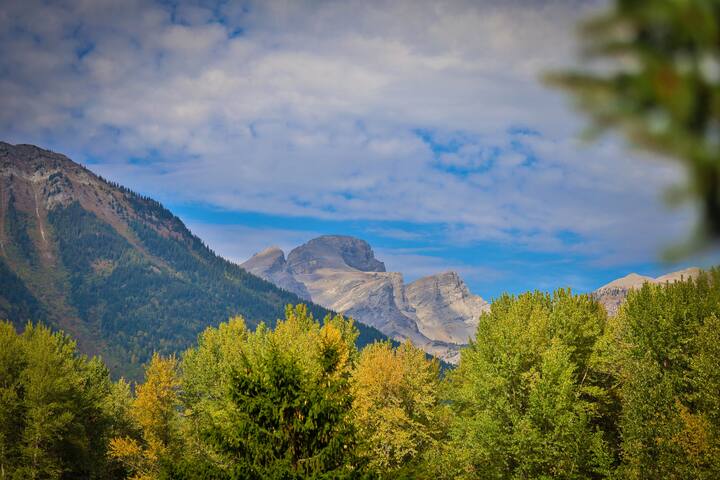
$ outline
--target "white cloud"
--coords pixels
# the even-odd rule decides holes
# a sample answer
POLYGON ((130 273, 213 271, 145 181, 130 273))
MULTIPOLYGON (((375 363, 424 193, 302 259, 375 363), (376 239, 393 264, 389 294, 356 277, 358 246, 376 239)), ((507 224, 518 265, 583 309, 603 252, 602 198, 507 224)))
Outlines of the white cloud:
POLYGON ((230 209, 331 219, 361 219, 451 224, 451 242, 490 240, 512 243, 539 250, 596 253, 605 263, 654 258, 659 245, 670 242, 688 228, 688 214, 669 215, 659 202, 659 189, 679 177, 678 171, 663 164, 639 162, 612 139, 580 150, 574 138, 582 122, 566 109, 564 98, 539 84, 537 75, 551 66, 567 64, 573 53, 573 26, 579 17, 602 2, 549 1, 545 2, 404 1, 220 3, 216 9, 182 6, 175 10, 143 2, 71 2, 55 5, 30 1, 4 2, 0 16, 0 131, 7 140, 51 145, 79 159, 93 158, 100 173, 145 192, 163 192, 179 200, 199 201, 230 209), (417 133, 418 129, 431 132, 436 142, 458 141, 458 147, 437 156, 417 133), (567 246, 556 235, 567 229, 578 233, 581 241, 567 246), (540 135, 511 134, 510 127, 530 127, 540 135), (146 162, 127 163, 130 157, 149 158, 146 162))

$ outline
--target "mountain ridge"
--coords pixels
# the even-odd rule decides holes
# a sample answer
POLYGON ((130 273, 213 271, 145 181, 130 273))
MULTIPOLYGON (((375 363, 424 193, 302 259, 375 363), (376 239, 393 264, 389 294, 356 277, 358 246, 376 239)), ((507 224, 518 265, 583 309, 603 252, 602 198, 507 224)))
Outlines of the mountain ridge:
MULTIPOLYGON (((103 355, 115 375, 138 377, 143 362, 156 350, 166 354, 181 351, 193 342, 200 331, 236 315, 243 315, 251 329, 262 321, 271 324, 283 315, 284 305, 291 303, 309 303, 310 312, 321 318, 330 311, 260 278, 218 256, 178 218, 156 201, 106 180, 65 156, 31 145, 14 145, 0 141, 0 286, 0 317, 6 317, 20 330, 28 320, 41 320, 72 335, 84 353, 103 355)), ((360 343, 387 338, 377 331, 359 324, 360 343)))
POLYGON ((398 341, 409 340, 426 351, 451 363, 457 363, 461 346, 467 344, 474 335, 480 313, 489 310, 489 304, 480 297, 472 294, 456 272, 443 272, 425 277, 406 284, 400 272, 387 272, 384 263, 375 258, 372 248, 366 241, 345 235, 322 235, 294 248, 285 256, 284 252, 276 247, 263 250, 240 265, 245 269, 279 285, 300 284, 314 302, 332 309, 352 316, 359 321, 372 326, 398 341))

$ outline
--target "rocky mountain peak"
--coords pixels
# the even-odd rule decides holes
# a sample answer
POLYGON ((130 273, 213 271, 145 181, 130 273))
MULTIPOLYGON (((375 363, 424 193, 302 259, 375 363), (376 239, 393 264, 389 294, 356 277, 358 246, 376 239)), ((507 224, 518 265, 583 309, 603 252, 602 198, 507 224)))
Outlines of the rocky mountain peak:
POLYGON ((420 278, 406 286, 407 301, 414 306, 418 319, 418 326, 421 332, 430 338, 453 343, 466 343, 475 333, 480 315, 489 309, 489 304, 479 296, 472 294, 457 272, 449 271, 420 278))
POLYGON ((636 273, 632 273, 612 281, 597 290, 614 289, 629 289, 641 287, 644 283, 648 282, 653 283, 655 279, 651 277, 640 275, 636 273))
POLYGON ((287 261, 289 270, 296 274, 311 274, 320 269, 357 270, 364 272, 386 272, 384 263, 377 260, 371 247, 366 241, 354 237, 337 235, 326 235, 314 239, 294 249, 288 254, 287 261))
POLYGON ((358 321, 377 328, 388 336, 400 341, 409 340, 426 351, 453 363, 458 361, 459 348, 475 335, 480 314, 490 307, 481 297, 472 294, 457 272, 447 271, 422 278, 406 285, 400 272, 387 272, 384 263, 376 259, 372 248, 366 241, 349 236, 326 235, 311 240, 291 251, 284 262, 282 252, 275 247, 256 254, 241 266, 245 269, 282 287, 335 311, 353 316, 358 321))
POLYGON ((286 261, 284 251, 276 246, 272 246, 255 254, 248 260, 242 264, 243 268, 255 274, 256 271, 261 271, 267 273, 278 272, 284 270, 286 266, 286 261))
POLYGON ((53 174, 61 173, 90 176, 95 176, 82 166, 74 162, 65 156, 33 145, 22 144, 14 145, 4 142, 0 142, 0 167, 5 174, 18 174, 28 177, 33 177, 34 181, 45 180, 53 174))

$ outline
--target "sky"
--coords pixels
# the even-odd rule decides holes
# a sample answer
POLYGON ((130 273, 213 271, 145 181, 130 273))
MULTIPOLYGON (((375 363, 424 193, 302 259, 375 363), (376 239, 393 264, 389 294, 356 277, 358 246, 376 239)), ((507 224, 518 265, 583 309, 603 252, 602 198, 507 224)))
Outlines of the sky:
POLYGON ((110 179, 162 202, 218 253, 238 263, 271 244, 288 250, 320 234, 349 234, 367 240, 390 271, 401 271, 407 281, 446 270, 458 270, 473 292, 491 300, 504 292, 570 287, 584 293, 632 271, 654 276, 690 265, 706 265, 709 259, 693 258, 674 265, 661 262, 662 250, 683 240, 696 219, 693 209, 670 210, 663 202, 662 190, 683 180, 683 173, 670 162, 639 154, 612 135, 587 144, 579 139, 587 123, 564 94, 550 89, 539 80, 546 71, 579 66, 575 27, 579 20, 605 8, 604 0, 559 0, 217 1, 213 2, 81 0, 71 1, 4 0, 0 5, 0 141, 30 143, 62 153, 110 179))

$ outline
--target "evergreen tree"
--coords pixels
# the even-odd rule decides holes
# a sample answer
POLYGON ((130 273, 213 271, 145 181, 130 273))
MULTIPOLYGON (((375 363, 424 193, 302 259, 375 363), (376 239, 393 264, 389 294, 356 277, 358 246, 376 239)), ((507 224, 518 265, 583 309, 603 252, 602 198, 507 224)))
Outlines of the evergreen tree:
POLYGON ((183 464, 173 466, 167 474, 171 478, 220 477, 235 478, 335 478, 353 474, 354 433, 350 417, 351 400, 349 378, 356 353, 354 343, 358 335, 351 322, 339 316, 326 318, 322 326, 312 316, 304 305, 286 308, 286 319, 278 322, 274 331, 261 325, 253 332, 247 331, 241 319, 234 319, 217 329, 208 329, 201 337, 198 348, 188 351, 183 358, 183 367, 187 418, 191 424, 188 429, 193 450, 183 464), (197 463, 198 455, 209 450, 203 460, 197 463))

